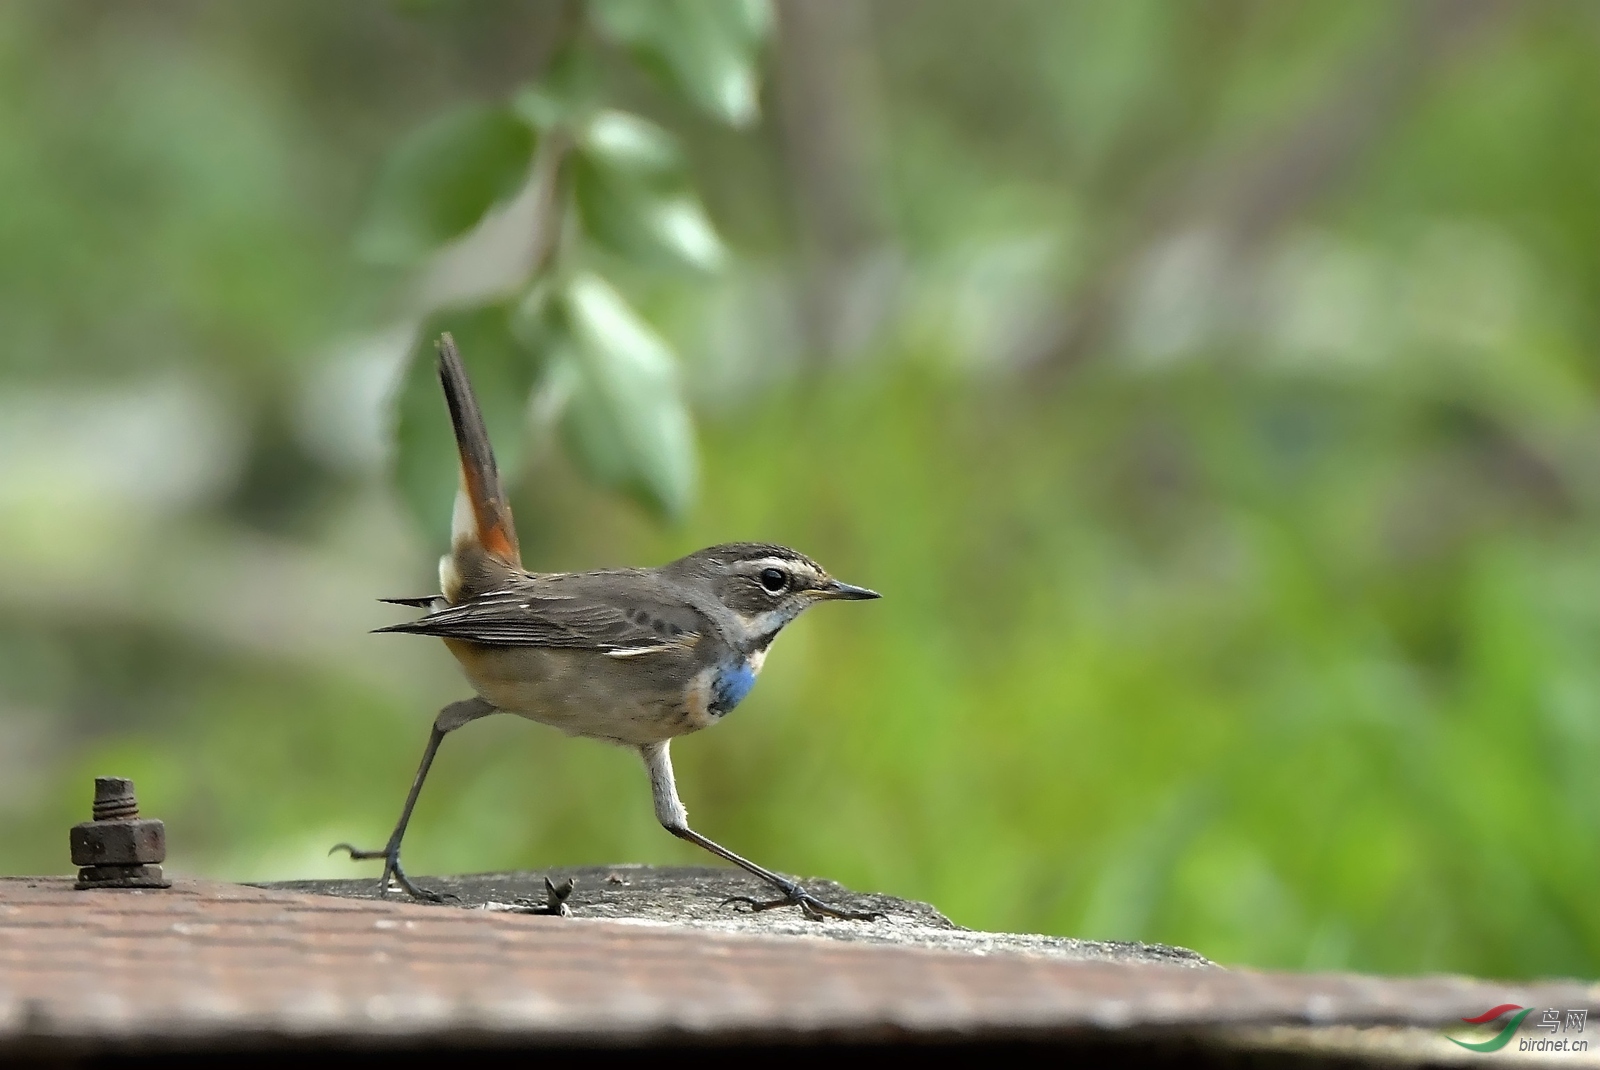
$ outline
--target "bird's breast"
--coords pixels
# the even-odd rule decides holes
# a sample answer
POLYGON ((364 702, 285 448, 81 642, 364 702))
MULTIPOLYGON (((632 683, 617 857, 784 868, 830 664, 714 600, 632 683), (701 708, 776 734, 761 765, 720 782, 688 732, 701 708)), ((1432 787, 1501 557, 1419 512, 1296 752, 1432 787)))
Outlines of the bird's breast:
POLYGON ((748 662, 741 662, 719 671, 713 682, 708 711, 719 717, 729 712, 738 705, 754 686, 757 674, 748 662))
POLYGON ((702 685, 694 689, 695 696, 703 705, 704 713, 708 720, 719 719, 734 709, 752 690, 764 662, 765 650, 746 657, 734 659, 712 667, 704 672, 702 685))

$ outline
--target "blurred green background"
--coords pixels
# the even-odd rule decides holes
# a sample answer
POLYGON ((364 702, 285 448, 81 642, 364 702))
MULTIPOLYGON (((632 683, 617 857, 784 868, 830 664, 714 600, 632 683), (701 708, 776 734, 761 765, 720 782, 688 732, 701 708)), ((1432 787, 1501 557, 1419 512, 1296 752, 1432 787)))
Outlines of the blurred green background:
MULTIPOLYGON (((87 817, 92 775, 127 774, 168 829, 171 870, 236 879, 371 874, 326 850, 336 840, 383 841, 438 707, 467 693, 441 644, 366 633, 405 614, 374 599, 432 592, 449 493, 426 512, 443 405, 405 386, 406 353, 445 316, 492 317, 528 224, 489 170, 439 178, 478 190, 457 218, 406 216, 405 153, 437 117, 514 102, 545 125, 506 128, 518 151, 556 146, 563 92, 649 118, 681 140, 681 165, 716 231, 676 230, 688 266, 603 237, 609 209, 570 208, 550 281, 598 270, 660 337, 658 438, 608 467, 570 415, 572 385, 527 329, 507 356, 485 341, 464 355, 495 406, 528 566, 544 570, 660 562, 708 543, 757 538, 793 544, 885 600, 808 614, 778 643, 762 684, 725 724, 677 743, 679 782, 698 829, 773 867, 930 901, 967 926, 1180 942, 1228 964, 1523 975, 1600 974, 1600 7, 1581 4, 866 0, 707 7, 751 19, 748 36, 717 39, 692 1, 665 6, 680 23, 628 35, 629 4, 489 3, 36 2, 0 5, 0 872, 64 872, 67 826, 87 817), (692 413, 695 439, 673 434, 675 397, 692 413)), ((450 737, 405 843, 412 873, 623 861, 704 864, 657 827, 635 755, 497 717, 450 737)))

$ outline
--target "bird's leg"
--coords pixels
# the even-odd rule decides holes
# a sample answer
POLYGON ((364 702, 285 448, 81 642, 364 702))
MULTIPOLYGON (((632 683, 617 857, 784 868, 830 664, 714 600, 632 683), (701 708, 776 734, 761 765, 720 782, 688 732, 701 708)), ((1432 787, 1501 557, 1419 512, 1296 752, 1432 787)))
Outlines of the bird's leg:
POLYGON ((339 843, 330 849, 330 854, 340 850, 346 851, 353 860, 383 859, 385 864, 379 885, 379 897, 387 897, 392 877, 411 897, 431 902, 444 902, 445 896, 413 884, 400 864, 400 852, 402 840, 421 789, 436 753, 446 733, 436 726, 431 731, 422 759, 398 821, 383 849, 359 849, 348 843, 339 843))
POLYGON ((774 886, 780 893, 780 897, 770 900, 759 900, 745 896, 730 897, 724 903, 745 903, 754 913, 785 906, 798 906, 806 916, 815 920, 830 918, 849 920, 874 921, 885 917, 880 911, 853 911, 833 906, 815 897, 796 882, 782 875, 769 870, 725 848, 687 826, 666 827, 673 835, 706 849, 774 886))
POLYGON ((763 901, 743 896, 732 897, 724 903, 744 903, 757 912, 784 906, 798 906, 806 916, 814 920, 829 918, 870 921, 882 919, 882 913, 852 911, 832 906, 809 893, 801 885, 789 878, 765 868, 725 848, 689 827, 686 812, 677 794, 667 741, 641 747, 640 751, 649 772, 656 815, 663 827, 676 837, 691 842, 741 868, 773 886, 780 894, 779 898, 763 901))
POLYGON ((495 708, 482 699, 477 697, 447 705, 435 719, 423 756, 398 821, 384 848, 375 850, 359 849, 348 843, 335 844, 329 853, 344 849, 353 860, 383 859, 385 864, 379 887, 379 897, 387 897, 392 877, 411 897, 430 902, 444 902, 447 896, 415 885, 405 873, 400 863, 400 851, 403 838, 424 782, 439 747, 446 734, 477 718, 496 712, 495 708))

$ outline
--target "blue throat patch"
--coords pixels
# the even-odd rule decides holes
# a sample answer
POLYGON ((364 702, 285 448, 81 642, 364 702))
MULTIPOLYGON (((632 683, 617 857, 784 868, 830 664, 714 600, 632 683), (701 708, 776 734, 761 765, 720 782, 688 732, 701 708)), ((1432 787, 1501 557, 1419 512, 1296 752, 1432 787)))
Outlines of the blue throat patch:
POLYGON ((719 671, 712 685, 712 697, 707 709, 716 716, 721 717, 736 707, 755 685, 756 675, 748 661, 742 660, 722 667, 719 671))

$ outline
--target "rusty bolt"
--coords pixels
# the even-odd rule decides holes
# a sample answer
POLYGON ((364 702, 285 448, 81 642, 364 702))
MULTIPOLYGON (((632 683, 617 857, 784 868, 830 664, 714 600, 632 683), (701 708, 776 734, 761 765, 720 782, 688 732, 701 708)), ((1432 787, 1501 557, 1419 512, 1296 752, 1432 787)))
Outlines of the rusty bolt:
POLYGON ((73 826, 70 835, 72 863, 80 867, 76 888, 164 888, 170 886, 159 864, 164 861, 166 853, 164 822, 140 818, 132 782, 126 778, 100 777, 95 780, 94 820, 73 826))

